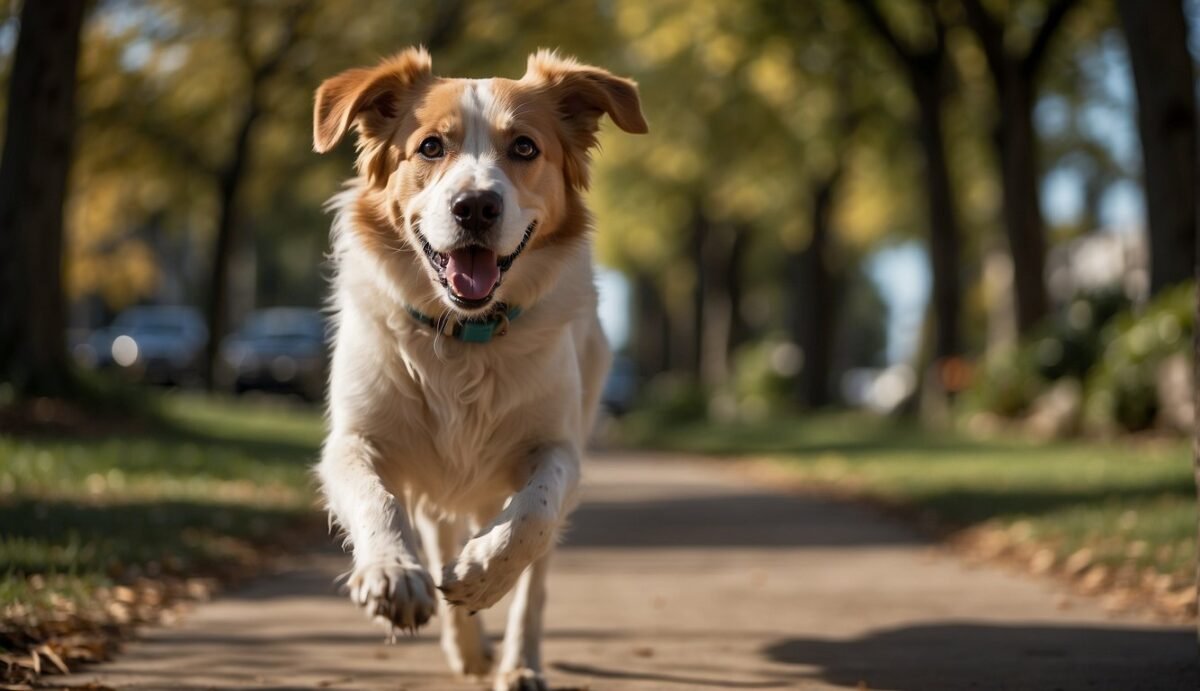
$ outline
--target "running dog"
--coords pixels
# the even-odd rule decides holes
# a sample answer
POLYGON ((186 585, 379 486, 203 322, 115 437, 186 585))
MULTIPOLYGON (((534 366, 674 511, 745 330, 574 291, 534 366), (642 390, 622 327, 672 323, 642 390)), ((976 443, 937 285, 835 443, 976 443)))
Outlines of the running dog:
POLYGON ((544 50, 531 56, 522 79, 459 79, 435 77, 427 51, 407 49, 375 66, 348 70, 323 82, 315 97, 314 149, 327 153, 353 128, 357 134, 357 174, 332 201, 333 306, 337 323, 328 402, 329 430, 317 472, 329 511, 354 551, 348 583, 351 599, 389 626, 413 632, 437 613, 442 621, 442 646, 455 672, 484 676, 492 669, 492 654, 476 613, 515 590, 494 689, 545 689, 539 651, 547 560, 577 499, 581 458, 611 357, 597 317, 589 216, 583 197, 601 116, 607 115, 625 133, 646 133, 636 83, 544 50))

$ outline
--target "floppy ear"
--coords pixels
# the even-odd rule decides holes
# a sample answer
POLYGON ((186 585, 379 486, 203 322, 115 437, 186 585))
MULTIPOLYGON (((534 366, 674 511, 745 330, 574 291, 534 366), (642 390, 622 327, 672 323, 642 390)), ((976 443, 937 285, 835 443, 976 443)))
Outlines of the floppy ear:
POLYGON ((361 138, 383 138, 410 106, 410 96, 419 88, 433 79, 430 55, 422 48, 410 48, 384 60, 376 67, 351 69, 324 81, 315 93, 313 141, 315 152, 325 153, 334 147, 357 120, 361 138))
POLYGON ((603 69, 580 64, 576 60, 559 56, 556 52, 543 49, 529 57, 524 81, 531 82, 546 93, 556 102, 568 149, 566 153, 565 172, 569 181, 578 188, 588 187, 588 151, 597 145, 596 135, 601 115, 607 114, 620 129, 630 133, 643 134, 648 132, 648 125, 642 113, 636 82, 616 76, 603 69))
POLYGON ((643 134, 648 132, 648 126, 642 113, 636 82, 616 76, 603 69, 580 64, 576 60, 559 56, 556 52, 543 49, 529 57, 524 79, 540 83, 557 98, 562 118, 581 128, 596 132, 600 115, 608 114, 617 126, 628 133, 643 134))

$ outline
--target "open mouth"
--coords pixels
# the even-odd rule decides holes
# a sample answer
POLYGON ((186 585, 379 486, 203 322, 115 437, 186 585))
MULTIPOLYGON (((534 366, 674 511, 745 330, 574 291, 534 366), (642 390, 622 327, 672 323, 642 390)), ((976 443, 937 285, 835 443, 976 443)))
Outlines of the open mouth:
POLYGON ((416 233, 425 254, 452 302, 465 309, 477 309, 486 305, 490 302, 504 275, 511 267, 516 258, 524 251, 538 223, 536 219, 528 225, 520 242, 515 251, 508 255, 500 256, 492 249, 476 244, 467 245, 444 252, 437 252, 416 227, 416 233))

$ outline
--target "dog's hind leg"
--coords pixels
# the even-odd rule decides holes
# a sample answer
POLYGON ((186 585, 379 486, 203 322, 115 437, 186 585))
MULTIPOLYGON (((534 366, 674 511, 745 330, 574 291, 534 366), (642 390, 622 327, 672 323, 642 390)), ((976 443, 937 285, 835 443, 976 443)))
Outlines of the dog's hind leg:
MULTIPOLYGON (((472 615, 464 609, 453 607, 439 597, 439 613, 441 620, 441 645, 450 666, 456 673, 469 676, 484 676, 492 669, 493 652, 483 629, 482 617, 472 615)), ((466 541, 467 528, 462 518, 440 518, 423 509, 417 514, 417 522, 429 569, 432 573, 441 573, 442 567, 453 559, 466 541)))
POLYGON ((550 555, 546 553, 525 570, 514 591, 514 597, 509 613, 502 652, 494 687, 495 691, 544 691, 548 688, 543 677, 540 652, 543 612, 546 599, 546 588, 545 583, 550 555))
POLYGON ((366 610, 368 615, 394 627, 413 632, 428 621, 435 611, 435 588, 429 573, 419 562, 417 541, 403 501, 388 491, 375 471, 379 451, 366 439, 358 435, 334 434, 326 442, 317 471, 330 512, 346 533, 353 548, 354 568, 348 581, 351 598, 366 610))

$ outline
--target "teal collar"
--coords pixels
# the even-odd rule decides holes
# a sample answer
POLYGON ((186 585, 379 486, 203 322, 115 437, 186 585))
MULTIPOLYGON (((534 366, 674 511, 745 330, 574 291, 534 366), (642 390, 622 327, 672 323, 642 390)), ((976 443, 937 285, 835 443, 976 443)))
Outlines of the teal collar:
POLYGON ((443 317, 434 319, 410 306, 407 310, 412 318, 440 333, 466 343, 489 343, 493 338, 505 335, 508 331, 510 322, 515 321, 522 312, 522 308, 501 303, 497 308, 483 318, 462 320, 443 317))

